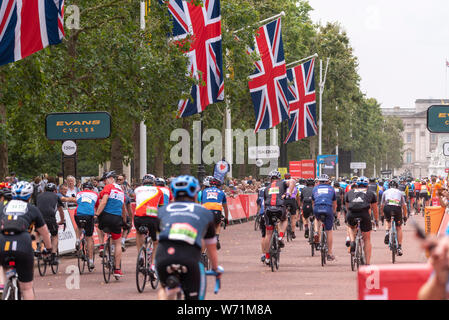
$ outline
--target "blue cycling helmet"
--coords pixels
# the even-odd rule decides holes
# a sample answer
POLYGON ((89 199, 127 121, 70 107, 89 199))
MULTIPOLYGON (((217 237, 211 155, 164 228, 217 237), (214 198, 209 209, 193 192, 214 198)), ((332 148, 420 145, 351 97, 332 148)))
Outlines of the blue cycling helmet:
POLYGON ((200 185, 197 179, 192 176, 187 175, 183 175, 176 178, 171 182, 171 189, 175 198, 182 196, 187 196, 193 198, 194 198, 197 193, 200 189, 200 185))
POLYGON ((24 181, 20 181, 12 186, 11 192, 12 196, 13 199, 17 199, 26 201, 32 196, 34 188, 33 187, 29 182, 24 181))
POLYGON ((356 184, 359 186, 368 186, 369 182, 369 179, 367 177, 361 176, 363 177, 358 178, 356 184))

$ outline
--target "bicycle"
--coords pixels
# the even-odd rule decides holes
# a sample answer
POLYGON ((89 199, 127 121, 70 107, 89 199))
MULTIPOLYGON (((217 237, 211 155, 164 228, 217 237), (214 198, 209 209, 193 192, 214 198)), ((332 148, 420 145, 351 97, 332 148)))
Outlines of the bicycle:
POLYGON ((2 295, 2 300, 22 300, 22 296, 19 285, 18 280, 17 272, 15 266, 15 259, 12 257, 7 257, 4 262, 8 265, 5 267, 6 279, 7 279, 2 295))
POLYGON ((291 221, 291 213, 288 205, 287 210, 288 210, 287 217, 288 221, 286 233, 287 242, 289 242, 293 240, 293 231, 291 221))
MULTIPOLYGON (((77 251, 77 254, 78 266, 80 274, 83 274, 85 269, 86 263, 88 266, 88 271, 91 272, 94 270, 94 267, 90 267, 88 263, 89 259, 89 252, 87 244, 85 226, 86 228, 87 221, 85 220, 81 220, 80 218, 79 223, 79 227, 81 232, 80 239, 79 247, 77 251)), ((95 259, 95 255, 93 252, 93 260, 95 259)))
POLYGON ((279 236, 277 228, 278 221, 278 217, 277 216, 273 216, 272 221, 273 219, 273 230, 274 228, 272 235, 270 239, 269 250, 270 260, 270 264, 269 264, 272 271, 273 273, 275 269, 277 270, 279 269, 280 251, 279 236))
POLYGON ((398 242, 396 224, 394 218, 392 218, 392 221, 389 236, 389 249, 391 250, 392 254, 392 263, 394 264, 396 259, 395 258, 396 254, 397 255, 398 246, 398 242))
POLYGON ((298 230, 303 231, 304 227, 303 217, 302 212, 298 212, 298 219, 296 223, 296 226, 300 229, 298 230))
POLYGON ((136 283, 138 292, 143 293, 148 277, 152 288, 154 289, 158 288, 159 280, 155 272, 151 268, 151 264, 154 251, 153 250, 153 242, 150 236, 148 228, 145 226, 141 226, 139 229, 139 233, 145 235, 145 241, 143 246, 139 250, 137 258, 136 269, 136 283))
POLYGON ((254 229, 255 231, 259 230, 260 226, 261 216, 260 214, 256 214, 254 221, 254 229))
POLYGON ((211 263, 208 257, 207 252, 207 248, 205 248, 203 252, 201 254, 201 261, 205 267, 206 270, 210 270, 211 268, 211 263))
MULTIPOLYGON (((105 283, 109 283, 112 274, 116 268, 115 261, 115 249, 116 249, 112 243, 112 236, 110 232, 111 232, 107 227, 103 229, 103 233, 107 233, 107 239, 104 245, 104 249, 102 257, 102 263, 103 275, 105 282, 105 283)), ((116 280, 119 280, 119 277, 115 276, 116 280)))
POLYGON ((351 267, 352 271, 358 270, 360 266, 361 265, 365 265, 365 259, 364 244, 363 237, 360 224, 362 219, 360 218, 356 218, 355 220, 357 223, 357 228, 355 240, 356 245, 355 246, 355 250, 353 253, 351 250, 351 267))
MULTIPOLYGON (((172 274, 166 280, 166 288, 165 288, 167 295, 168 300, 183 300, 184 296, 183 289, 181 283, 182 274, 188 273, 188 268, 185 266, 177 264, 173 264, 167 267, 168 272, 172 274)), ((214 291, 217 295, 221 287, 221 280, 217 277, 225 271, 220 265, 217 272, 210 270, 205 272, 206 276, 216 276, 216 281, 214 291)))
MULTIPOLYGON (((40 276, 45 276, 47 268, 47 264, 48 266, 49 264, 53 274, 57 274, 59 267, 59 263, 52 263, 52 259, 51 256, 44 256, 44 255, 41 248, 44 248, 44 244, 42 239, 37 245, 37 250, 34 255, 37 259, 37 263, 38 269, 40 276)), ((58 249, 54 258, 58 261, 59 257, 59 251, 58 249)))
POLYGON ((322 223, 322 229, 320 243, 321 263, 322 267, 323 266, 326 264, 326 260, 328 252, 327 237, 327 235, 325 229, 325 223, 326 215, 322 214, 321 216, 320 214, 320 220, 322 223))
POLYGON ((314 217, 312 214, 309 218, 309 232, 308 241, 311 247, 311 255, 313 258, 314 254, 316 245, 314 242, 314 217))

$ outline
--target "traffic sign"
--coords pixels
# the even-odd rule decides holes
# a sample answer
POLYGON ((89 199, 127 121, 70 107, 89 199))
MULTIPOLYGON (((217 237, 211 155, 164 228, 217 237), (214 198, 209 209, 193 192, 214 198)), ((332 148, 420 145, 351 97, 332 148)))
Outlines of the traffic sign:
POLYGON ((366 169, 366 163, 364 162, 351 162, 350 164, 350 168, 353 169, 366 169))
POLYGON ((428 108, 427 113, 427 127, 430 132, 435 133, 449 133, 449 106, 445 105, 433 105, 428 108))

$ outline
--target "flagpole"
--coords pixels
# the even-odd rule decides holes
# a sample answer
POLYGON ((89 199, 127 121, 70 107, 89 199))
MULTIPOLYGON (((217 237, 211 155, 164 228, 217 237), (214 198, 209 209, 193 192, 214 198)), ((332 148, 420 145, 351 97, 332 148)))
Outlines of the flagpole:
MULTIPOLYGON (((141 120, 139 130, 139 155, 140 153, 139 160, 139 173, 141 179, 147 172, 147 131, 146 126, 144 121, 141 120)), ((145 30, 145 13, 146 5, 144 1, 140 1, 140 22, 141 30, 145 30)))
POLYGON ((316 52, 315 54, 306 58, 290 63, 285 66, 288 67, 295 64, 305 61, 309 60, 313 58, 317 58, 318 56, 318 55, 316 52))
POLYGON ((281 13, 266 19, 260 21, 251 26, 244 27, 235 31, 233 31, 233 34, 237 33, 246 29, 246 28, 250 28, 256 26, 254 25, 263 24, 265 23, 276 19, 282 16, 285 16, 285 12, 283 10, 281 13))
MULTIPOLYGON (((323 69, 322 60, 320 60, 320 82, 319 87, 320 85, 319 112, 319 141, 318 152, 321 157, 322 153, 322 127, 323 123, 322 118, 322 99, 324 88, 324 86, 326 79, 328 67, 329 62, 330 58, 327 58, 327 63, 324 77, 324 81, 323 78, 323 69)), ((318 166, 319 171, 318 174, 321 175, 321 165, 318 166)))
POLYGON ((445 99, 448 99, 448 85, 447 76, 447 72, 448 66, 449 68, 447 57, 446 59, 446 63, 445 68, 446 72, 445 87, 445 99))

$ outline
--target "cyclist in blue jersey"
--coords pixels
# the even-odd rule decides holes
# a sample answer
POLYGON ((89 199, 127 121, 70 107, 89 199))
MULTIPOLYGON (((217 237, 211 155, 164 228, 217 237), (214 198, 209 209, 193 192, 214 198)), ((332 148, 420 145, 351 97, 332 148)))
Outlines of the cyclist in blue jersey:
POLYGON ((320 216, 324 214, 326 216, 324 221, 327 238, 328 251, 327 260, 331 261, 335 260, 335 256, 332 254, 333 250, 333 235, 332 231, 334 220, 334 215, 337 205, 337 200, 334 188, 330 184, 330 178, 324 174, 318 178, 319 185, 315 186, 312 193, 313 207, 313 211, 316 218, 315 221, 315 227, 314 242, 319 243, 321 228, 320 216))
POLYGON ((172 180, 171 187, 175 200, 167 206, 159 207, 158 216, 161 222, 161 231, 159 235, 159 245, 156 252, 155 263, 158 276, 161 284, 157 297, 161 300, 167 299, 166 290, 170 288, 167 286, 175 280, 171 266, 178 264, 183 272, 179 280, 186 300, 203 300, 206 288, 205 284, 206 278, 204 267, 201 261, 201 255, 202 241, 204 241, 213 270, 219 272, 214 220, 213 213, 195 202, 200 187, 197 179, 191 176, 184 175, 172 180))

